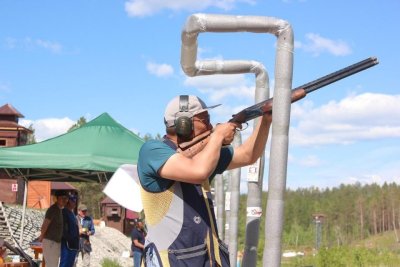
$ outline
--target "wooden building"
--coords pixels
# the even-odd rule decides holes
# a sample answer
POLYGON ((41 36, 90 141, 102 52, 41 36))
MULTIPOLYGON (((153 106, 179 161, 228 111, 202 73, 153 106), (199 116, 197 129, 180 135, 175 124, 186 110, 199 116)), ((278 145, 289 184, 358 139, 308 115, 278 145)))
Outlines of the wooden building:
POLYGON ((102 218, 106 226, 114 228, 127 235, 129 235, 133 229, 134 225, 134 220, 140 217, 139 213, 129 210, 121 206, 111 199, 111 198, 107 197, 101 201, 101 206, 102 218))
MULTIPOLYGON (((31 130, 22 126, 18 124, 20 118, 25 118, 22 114, 10 104, 6 104, 0 107, 0 147, 10 147, 24 145, 27 143, 29 133, 32 134, 31 130)), ((24 188, 24 181, 21 179, 16 180, 14 179, 9 179, 8 175, 4 172, 0 172, 0 201, 7 203, 16 204, 22 204, 23 200, 24 188)))
POLYGON ((19 111, 9 104, 6 104, 0 107, 0 147, 10 147, 24 145, 27 143, 28 138, 28 134, 30 134, 33 132, 31 130, 22 126, 18 124, 19 119, 24 117, 19 111))
POLYGON ((55 192, 59 190, 63 190, 71 192, 77 196, 77 189, 70 184, 69 183, 61 182, 37 181, 30 181, 28 184, 27 207, 44 209, 48 208, 56 201, 55 192))
MULTIPOLYGON (((28 139, 28 135, 33 133, 31 130, 18 124, 20 118, 25 118, 22 114, 10 104, 6 104, 0 107, 0 147, 9 147, 26 145, 28 139)), ((50 205, 54 203, 54 195, 56 190, 67 190, 76 193, 76 189, 68 183, 44 181, 31 181, 28 183, 27 198, 27 206, 29 207, 47 209, 50 205)), ((23 204, 23 198, 25 183, 23 179, 11 179, 5 172, 0 170, 0 201, 10 204, 23 204)))

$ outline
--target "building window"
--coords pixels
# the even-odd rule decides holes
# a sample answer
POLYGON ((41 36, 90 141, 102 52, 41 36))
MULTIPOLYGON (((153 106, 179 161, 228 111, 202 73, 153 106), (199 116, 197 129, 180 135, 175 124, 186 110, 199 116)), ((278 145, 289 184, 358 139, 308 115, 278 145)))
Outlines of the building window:
POLYGON ((6 146, 6 140, 4 139, 0 139, 0 146, 6 146))

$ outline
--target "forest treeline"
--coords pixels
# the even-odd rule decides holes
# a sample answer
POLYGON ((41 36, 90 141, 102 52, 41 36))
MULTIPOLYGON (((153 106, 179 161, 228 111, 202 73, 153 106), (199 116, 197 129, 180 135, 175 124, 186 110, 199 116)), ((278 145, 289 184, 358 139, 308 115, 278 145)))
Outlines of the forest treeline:
MULTIPOLYGON (((400 185, 393 183, 380 185, 376 184, 363 185, 359 184, 347 185, 340 185, 339 187, 323 189, 315 188, 302 188, 294 190, 288 189, 285 194, 285 200, 283 238, 282 244, 284 248, 315 247, 316 243, 316 226, 315 215, 322 216, 320 237, 321 245, 330 247, 338 245, 350 245, 355 242, 387 231, 393 231, 397 241, 399 241, 400 227, 400 185)), ((101 218, 100 202, 106 197, 102 192, 103 185, 95 183, 73 183, 80 192, 81 200, 91 208, 92 215, 96 218, 101 218)), ((239 249, 243 248, 245 232, 247 195, 243 194, 240 198, 239 211, 239 249)), ((259 248, 263 248, 264 236, 265 213, 261 216, 259 248)), ((268 192, 263 192, 263 210, 265 210, 268 192)))
MULTIPOLYGON (((285 194, 285 213, 282 244, 284 249, 291 249, 308 247, 313 248, 316 244, 316 236, 317 224, 315 217, 320 216, 320 238, 321 246, 327 247, 340 246, 348 246, 360 240, 388 231, 393 231, 395 238, 399 243, 398 235, 400 223, 400 186, 394 183, 380 185, 376 184, 363 185, 359 184, 345 185, 329 189, 309 188, 302 188, 294 190, 288 189, 285 194)), ((247 195, 242 195, 240 201, 240 213, 239 232, 239 244, 243 246, 245 233, 244 233, 246 201, 247 195)), ((259 249, 263 248, 264 234, 265 214, 263 214, 261 224, 259 249)), ((263 195, 263 210, 266 206, 267 191, 263 195)))

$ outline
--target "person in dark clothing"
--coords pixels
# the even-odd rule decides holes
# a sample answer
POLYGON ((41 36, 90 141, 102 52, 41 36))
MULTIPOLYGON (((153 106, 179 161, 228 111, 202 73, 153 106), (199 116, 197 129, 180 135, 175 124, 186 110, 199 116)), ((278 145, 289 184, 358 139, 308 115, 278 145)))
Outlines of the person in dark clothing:
POLYGON ((63 227, 63 219, 62 210, 66 204, 68 200, 68 195, 66 191, 62 190, 55 191, 56 201, 46 212, 45 218, 42 224, 41 229, 41 233, 39 237, 39 242, 42 242, 43 252, 43 256, 46 262, 46 266, 51 267, 56 267, 59 265, 59 261, 61 252, 61 243, 63 227))
POLYGON ((131 249, 133 253, 133 266, 135 267, 139 267, 141 266, 142 256, 144 248, 145 238, 145 234, 143 221, 139 219, 137 219, 135 224, 135 228, 132 230, 131 237, 132 242, 131 247, 131 249))
POLYGON ((79 230, 78 221, 74 212, 76 207, 77 199, 76 195, 70 195, 68 202, 66 206, 62 211, 63 215, 63 234, 61 242, 61 250, 60 267, 74 267, 75 261, 79 248, 79 230))

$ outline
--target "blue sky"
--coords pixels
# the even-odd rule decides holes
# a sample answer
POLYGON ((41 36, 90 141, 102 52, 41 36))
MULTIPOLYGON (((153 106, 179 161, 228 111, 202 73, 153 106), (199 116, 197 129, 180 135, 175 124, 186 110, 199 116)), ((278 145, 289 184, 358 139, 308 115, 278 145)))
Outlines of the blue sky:
MULTIPOLYGON (((83 115, 90 120, 106 112, 126 127, 141 135, 163 133, 163 114, 165 105, 173 96, 181 94, 196 94, 210 104, 224 104, 212 111, 212 123, 227 121, 232 114, 254 103, 255 75, 219 75, 189 78, 182 72, 180 64, 181 31, 188 16, 195 13, 268 16, 286 20, 293 26, 295 39, 293 88, 300 85, 371 56, 377 56, 381 64, 321 89, 292 106, 287 184, 288 188, 309 187, 330 187, 345 183, 398 182, 400 178, 400 95, 397 90, 400 86, 399 72, 400 56, 398 46, 400 2, 396 0, 374 1, 327 1, 305 0, 264 1, 248 0, 184 0, 74 1, 15 1, 7 0, 0 3, 0 105, 10 103, 26 117, 20 123, 26 125, 33 124, 39 141, 62 134, 83 115)), ((234 59, 255 60, 263 63, 269 73, 272 91, 274 86, 275 37, 267 34, 241 33, 205 33, 199 35, 199 59, 234 59)))

